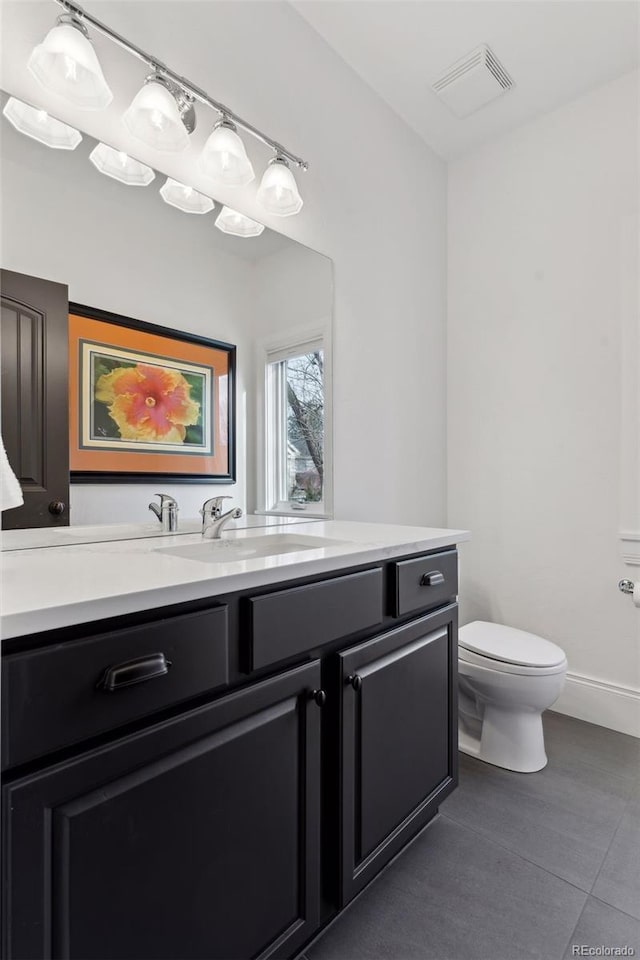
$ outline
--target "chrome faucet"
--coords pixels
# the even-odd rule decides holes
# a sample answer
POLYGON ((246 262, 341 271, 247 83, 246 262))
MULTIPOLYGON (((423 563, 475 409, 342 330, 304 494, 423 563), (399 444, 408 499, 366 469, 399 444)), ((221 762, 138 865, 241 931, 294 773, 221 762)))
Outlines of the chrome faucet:
POLYGON ((224 499, 232 499, 227 496, 219 496, 207 500, 203 505, 200 511, 203 520, 202 533, 203 537, 209 539, 221 539, 222 530, 231 519, 239 519, 243 514, 242 508, 236 507, 222 514, 222 503, 224 499))
POLYGON ((169 495, 163 494, 156 494, 160 499, 160 505, 152 502, 148 504, 149 508, 156 516, 161 523, 163 532, 175 532, 178 527, 178 511, 179 509, 177 501, 169 495))

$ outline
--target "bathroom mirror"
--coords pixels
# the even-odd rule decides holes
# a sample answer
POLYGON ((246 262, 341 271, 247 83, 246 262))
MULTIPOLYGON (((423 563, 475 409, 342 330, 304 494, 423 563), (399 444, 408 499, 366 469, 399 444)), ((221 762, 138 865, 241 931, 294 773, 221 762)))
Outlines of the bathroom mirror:
MULTIPOLYGON (((86 134, 74 149, 52 149, 17 131, 3 115, 1 143, 2 267, 11 271, 68 285, 69 301, 236 346, 236 481, 232 484, 170 484, 71 483, 69 506, 70 526, 152 522, 147 505, 157 492, 169 493, 179 501, 181 518, 195 518, 203 500, 213 495, 229 495, 248 515, 265 506, 262 488, 264 469, 260 463, 259 399, 264 393, 264 364, 260 365, 258 347, 304 339, 309 329, 326 331, 325 350, 331 346, 332 264, 329 259, 266 227, 258 236, 235 237, 215 226, 223 206, 213 198, 214 209, 202 214, 184 212, 162 200, 167 177, 156 170, 148 185, 127 185, 100 172, 89 158, 98 143, 86 134)), ((8 96, 2 93, 1 105, 4 109, 8 96)))

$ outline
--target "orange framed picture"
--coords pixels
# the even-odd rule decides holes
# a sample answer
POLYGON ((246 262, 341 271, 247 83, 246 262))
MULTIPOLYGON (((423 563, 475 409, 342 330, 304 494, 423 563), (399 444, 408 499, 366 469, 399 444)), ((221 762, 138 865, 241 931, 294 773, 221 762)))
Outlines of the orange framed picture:
POLYGON ((72 482, 146 482, 156 479, 178 482, 235 483, 235 346, 77 304, 70 304, 69 325, 69 392, 70 468, 72 482))

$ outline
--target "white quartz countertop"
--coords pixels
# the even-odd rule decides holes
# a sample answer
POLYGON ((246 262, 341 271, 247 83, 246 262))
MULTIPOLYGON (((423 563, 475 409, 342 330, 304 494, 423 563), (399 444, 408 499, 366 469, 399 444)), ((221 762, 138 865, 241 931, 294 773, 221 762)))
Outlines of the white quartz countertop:
POLYGON ((1 553, 1 636, 6 639, 61 627, 231 592, 339 570, 364 563, 446 547, 470 539, 469 531, 343 521, 278 520, 274 523, 272 518, 258 518, 249 528, 226 530, 222 537, 230 542, 295 534, 305 541, 305 550, 212 563, 173 555, 165 551, 203 542, 200 533, 141 537, 139 529, 128 539, 73 543, 69 545, 15 549, 1 553), (318 548, 310 544, 311 538, 318 538, 318 548), (325 539, 340 543, 327 544, 325 539))

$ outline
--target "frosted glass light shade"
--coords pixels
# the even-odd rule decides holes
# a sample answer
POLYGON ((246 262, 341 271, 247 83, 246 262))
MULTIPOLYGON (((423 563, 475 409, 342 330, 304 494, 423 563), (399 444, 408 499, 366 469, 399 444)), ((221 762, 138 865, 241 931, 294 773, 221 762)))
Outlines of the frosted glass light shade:
POLYGON ((257 199, 261 206, 269 213, 280 216, 290 216, 298 213, 303 206, 303 202, 298 190, 296 182, 286 160, 278 157, 271 160, 263 176, 257 195, 257 199))
POLYGON ((217 182, 232 186, 240 186, 248 184, 255 179, 255 174, 243 142, 237 133, 234 125, 227 121, 223 120, 218 122, 205 144, 200 159, 200 166, 203 173, 217 182))
POLYGON ((165 202, 187 213, 198 214, 206 214, 214 208, 214 203, 210 198, 200 193, 189 186, 176 181, 171 178, 167 178, 166 182, 160 190, 160 194, 165 202))
POLYGON ((133 137, 160 151, 178 152, 188 148, 189 140, 176 100, 170 91, 159 80, 149 80, 140 90, 123 116, 124 125, 133 137))
POLYGON ((100 173, 113 178, 126 185, 139 186, 146 186, 155 179, 155 173, 152 168, 128 156, 125 152, 119 151, 104 143, 99 143, 89 155, 89 159, 100 173))
POLYGON ((28 62, 29 70, 42 86, 82 109, 95 110, 105 108, 113 100, 113 95, 105 79, 93 46, 83 30, 67 22, 59 22, 47 35, 43 42, 34 48, 28 62))
POLYGON ((265 229, 264 225, 225 206, 221 210, 215 221, 215 225, 224 233, 245 238, 259 236, 265 229))
POLYGON ((19 132, 38 141, 51 148, 70 150, 75 149, 82 140, 82 135, 78 130, 52 117, 45 111, 31 106, 10 96, 4 108, 2 113, 19 132))

